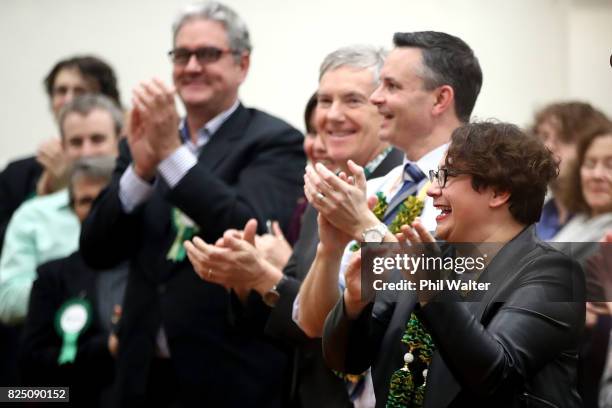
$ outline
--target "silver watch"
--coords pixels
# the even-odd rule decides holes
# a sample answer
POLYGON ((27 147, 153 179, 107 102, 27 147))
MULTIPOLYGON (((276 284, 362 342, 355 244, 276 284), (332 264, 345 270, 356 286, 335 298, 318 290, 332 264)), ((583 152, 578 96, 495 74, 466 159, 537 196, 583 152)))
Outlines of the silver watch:
POLYGON ((383 222, 373 227, 364 230, 362 234, 362 241, 369 243, 382 243, 386 234, 388 230, 386 225, 383 222))

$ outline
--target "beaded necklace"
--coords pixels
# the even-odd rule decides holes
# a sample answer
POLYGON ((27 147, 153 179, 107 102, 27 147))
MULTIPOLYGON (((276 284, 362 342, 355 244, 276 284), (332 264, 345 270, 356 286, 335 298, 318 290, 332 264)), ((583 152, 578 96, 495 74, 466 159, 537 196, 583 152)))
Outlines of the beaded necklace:
POLYGON ((412 312, 401 340, 402 343, 407 345, 409 351, 404 354, 404 366, 398 370, 394 372, 391 378, 389 392, 386 407, 390 408, 419 407, 423 406, 425 388, 428 368, 431 361, 435 346, 431 337, 415 314, 412 312), (415 387, 415 376, 411 369, 410 365, 415 361, 415 354, 425 367, 422 372, 423 381, 420 386, 415 387))

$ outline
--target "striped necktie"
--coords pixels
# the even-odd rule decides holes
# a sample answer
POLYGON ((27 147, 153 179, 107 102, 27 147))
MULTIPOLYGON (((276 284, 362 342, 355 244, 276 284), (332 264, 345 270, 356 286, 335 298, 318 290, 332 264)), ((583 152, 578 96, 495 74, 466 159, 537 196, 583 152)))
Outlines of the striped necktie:
POLYGON ((404 170, 402 176, 403 180, 403 184, 397 193, 393 196, 385 213, 383 219, 386 225, 392 223, 398 212, 401 203, 409 196, 417 193, 419 184, 425 177, 424 173, 420 170, 416 164, 412 163, 408 163, 404 166, 404 170))

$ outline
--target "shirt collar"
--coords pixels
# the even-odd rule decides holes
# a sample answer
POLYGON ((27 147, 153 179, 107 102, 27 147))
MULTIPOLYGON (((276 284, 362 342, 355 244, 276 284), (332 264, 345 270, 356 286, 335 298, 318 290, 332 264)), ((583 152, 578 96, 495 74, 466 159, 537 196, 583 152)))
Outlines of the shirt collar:
POLYGON ((403 164, 404 166, 409 163, 411 163, 415 165, 428 177, 430 170, 437 170, 440 162, 447 150, 450 143, 445 144, 440 146, 429 152, 422 157, 418 161, 414 162, 409 160, 404 156, 403 164))
MULTIPOLYGON (((206 144, 209 140, 225 122, 236 110, 240 104, 238 98, 230 108, 220 113, 209 121, 201 128, 197 132, 197 139, 196 146, 199 148, 206 144)), ((179 129, 183 143, 192 143, 185 116, 181 121, 179 129)))

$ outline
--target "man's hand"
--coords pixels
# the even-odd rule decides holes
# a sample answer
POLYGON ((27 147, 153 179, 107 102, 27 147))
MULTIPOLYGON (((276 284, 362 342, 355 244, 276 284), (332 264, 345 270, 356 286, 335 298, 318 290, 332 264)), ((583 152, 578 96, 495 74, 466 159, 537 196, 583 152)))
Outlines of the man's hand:
POLYGON ((336 175, 319 163, 313 167, 309 165, 306 169, 304 191, 309 202, 335 227, 356 240, 360 241, 364 230, 375 226, 380 222, 369 209, 366 197, 366 184, 365 175, 362 168, 349 160, 348 166, 351 173, 350 178, 354 179, 354 184, 349 183, 347 178, 342 178, 336 175))
POLYGON ((43 173, 37 185, 37 195, 43 195, 50 194, 62 188, 66 185, 67 181, 68 160, 64 152, 60 138, 51 138, 41 143, 38 148, 36 156, 36 160, 44 167, 43 173))
POLYGON ((155 176, 157 166, 160 161, 145 134, 145 126, 140 111, 135 107, 131 112, 130 124, 127 134, 127 138, 133 161, 133 165, 134 171, 138 176, 144 180, 151 181, 155 176))
POLYGON ((274 234, 265 234, 261 236, 255 236, 255 246, 260 252, 266 260, 279 269, 283 269, 287 263, 293 251, 292 247, 286 239, 277 221, 273 221, 272 226, 274 234))
POLYGON ((178 130, 179 118, 176 109, 174 97, 175 93, 174 89, 168 87, 160 80, 156 78, 150 81, 142 82, 133 92, 133 99, 134 111, 131 117, 129 137, 130 146, 134 159, 134 169, 139 176, 144 175, 146 179, 150 179, 154 176, 157 165, 180 147, 181 143, 177 134, 178 130))
POLYGON ((237 235, 235 230, 226 231, 222 239, 215 245, 208 244, 198 237, 184 243, 189 258, 197 274, 204 280, 221 285, 227 288, 236 288, 242 291, 246 288, 255 290, 263 295, 273 287, 282 277, 282 272, 265 259, 254 246, 254 239, 258 221, 251 219, 246 225, 242 236, 237 235))

